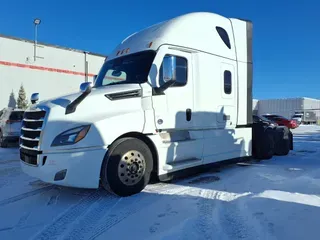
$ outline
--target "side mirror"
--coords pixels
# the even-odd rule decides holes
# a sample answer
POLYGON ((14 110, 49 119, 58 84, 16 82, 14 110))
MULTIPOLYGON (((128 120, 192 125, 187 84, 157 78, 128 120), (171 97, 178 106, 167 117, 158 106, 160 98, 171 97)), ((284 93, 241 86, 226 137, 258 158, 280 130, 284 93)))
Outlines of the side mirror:
POLYGON ((176 79, 176 57, 174 56, 165 56, 163 60, 161 68, 162 68, 162 76, 164 84, 163 84, 158 88, 155 89, 155 92, 160 93, 161 93, 171 86, 171 85, 175 83, 176 79))
POLYGON ((92 88, 92 82, 83 82, 80 86, 80 91, 84 93, 90 93, 92 88))
POLYGON ((30 99, 32 104, 35 104, 39 99, 39 93, 34 93, 32 94, 30 99))

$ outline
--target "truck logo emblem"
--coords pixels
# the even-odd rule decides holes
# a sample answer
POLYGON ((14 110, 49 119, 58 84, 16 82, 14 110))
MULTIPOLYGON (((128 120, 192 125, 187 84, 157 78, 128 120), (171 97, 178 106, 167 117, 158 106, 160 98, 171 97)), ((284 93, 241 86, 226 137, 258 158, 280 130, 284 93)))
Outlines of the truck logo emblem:
POLYGON ((158 119, 157 123, 160 125, 164 122, 163 121, 162 119, 158 119))

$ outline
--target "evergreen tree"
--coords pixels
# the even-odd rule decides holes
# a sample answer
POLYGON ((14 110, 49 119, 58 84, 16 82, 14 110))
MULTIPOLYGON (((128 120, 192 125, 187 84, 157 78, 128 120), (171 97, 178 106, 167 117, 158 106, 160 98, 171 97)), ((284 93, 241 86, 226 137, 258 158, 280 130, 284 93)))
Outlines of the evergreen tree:
POLYGON ((26 109, 28 105, 28 102, 26 98, 26 93, 24 89, 23 84, 21 84, 19 91, 17 102, 17 107, 20 109, 26 109))
POLYGON ((13 108, 15 108, 17 104, 13 90, 12 89, 11 95, 10 93, 8 107, 13 108))

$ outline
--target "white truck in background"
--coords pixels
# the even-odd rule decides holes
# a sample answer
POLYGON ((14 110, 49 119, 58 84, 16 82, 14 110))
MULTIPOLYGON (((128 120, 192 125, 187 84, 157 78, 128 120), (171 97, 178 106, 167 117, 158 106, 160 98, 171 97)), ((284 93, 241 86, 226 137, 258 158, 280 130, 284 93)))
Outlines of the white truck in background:
POLYGON ((81 92, 37 103, 39 96, 35 93, 31 99, 34 103, 25 113, 20 140, 20 150, 21 166, 25 173, 52 184, 84 188, 98 188, 100 183, 107 190, 121 196, 128 196, 142 191, 148 183, 152 174, 164 181, 194 169, 205 168, 210 164, 222 161, 249 158, 252 154, 252 22, 234 18, 228 18, 212 13, 199 12, 186 14, 152 26, 125 38, 106 59, 94 83, 85 82, 80 86, 81 92))

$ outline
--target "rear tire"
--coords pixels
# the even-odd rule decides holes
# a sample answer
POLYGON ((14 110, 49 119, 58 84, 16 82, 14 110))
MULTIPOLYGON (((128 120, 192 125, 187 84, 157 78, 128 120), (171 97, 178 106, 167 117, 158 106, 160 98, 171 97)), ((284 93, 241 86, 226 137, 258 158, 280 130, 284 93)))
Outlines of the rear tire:
POLYGON ((253 127, 253 137, 252 135, 253 143, 253 156, 254 158, 259 160, 270 159, 273 157, 275 148, 274 135, 274 130, 271 128, 267 128, 261 124, 255 124, 253 127))
POLYGON ((289 154, 291 142, 290 135, 290 130, 286 127, 278 127, 275 132, 276 132, 275 138, 276 140, 276 145, 275 154, 279 156, 284 156, 289 154))
POLYGON ((268 160, 272 158, 274 154, 275 147, 274 136, 273 130, 269 128, 267 128, 264 133, 259 145, 259 158, 262 159, 268 160))
POLYGON ((293 135, 291 131, 289 131, 290 147, 290 150, 293 150, 293 135))
POLYGON ((110 147, 104 159, 101 170, 101 182, 103 187, 108 191, 119 196, 124 197, 132 195, 141 192, 149 182, 151 173, 153 169, 153 161, 152 154, 148 146, 141 140, 130 137, 118 139, 110 147))
POLYGON ((7 148, 8 145, 7 144, 5 141, 5 140, 1 131, 0 132, 0 147, 5 148, 7 148))
POLYGON ((275 145, 274 134, 274 130, 270 128, 267 128, 265 132, 265 159, 271 159, 273 156, 275 152, 275 145))

